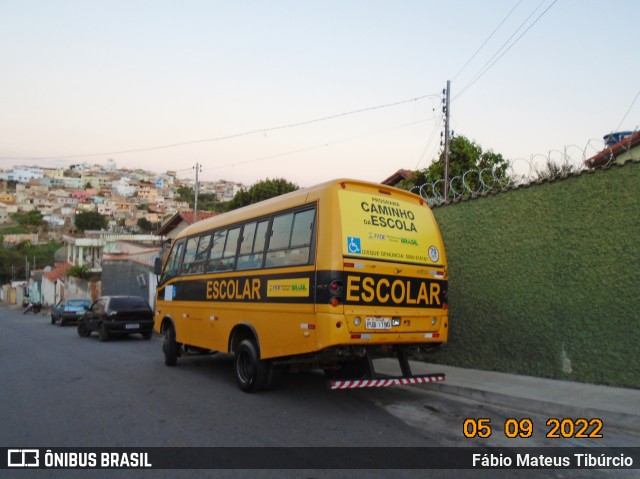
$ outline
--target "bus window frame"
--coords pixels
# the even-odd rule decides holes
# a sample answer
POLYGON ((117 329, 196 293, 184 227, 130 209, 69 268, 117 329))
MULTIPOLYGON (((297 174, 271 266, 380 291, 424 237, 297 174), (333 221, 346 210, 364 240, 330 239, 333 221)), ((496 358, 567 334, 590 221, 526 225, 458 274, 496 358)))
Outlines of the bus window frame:
MULTIPOLYGON (((165 270, 176 248, 182 248, 176 254, 180 256, 178 268, 173 268, 176 273, 168 277, 163 269, 160 285, 174 278, 198 274, 211 275, 242 271, 274 269, 278 268, 301 267, 315 264, 315 258, 318 209, 317 201, 296 207, 271 213, 272 214, 251 218, 242 222, 234 223, 175 240, 165 264, 165 270), (257 231, 259 224, 267 223, 262 251, 242 256, 260 255, 260 264, 256 267, 238 269, 242 241, 245 226, 255 222, 257 231), (197 273, 186 271, 184 262, 189 242, 196 241, 194 259, 197 255, 200 242, 207 236, 211 237, 206 254, 204 271, 197 273), (273 234, 273 225, 275 218, 291 214, 293 218, 290 224, 288 246, 274 250, 270 250, 271 239, 273 234), (309 226, 309 232, 308 243, 292 246, 291 242, 293 237, 296 215, 306 212, 312 212, 312 220, 309 226), (232 259, 231 267, 227 269, 211 269, 211 255, 214 249, 216 235, 224 233, 224 242, 221 252, 222 256, 214 261, 232 259), (292 252, 302 249, 306 250, 306 261, 302 263, 287 263, 286 252, 292 252), (235 255, 224 257, 229 237, 229 231, 238 230, 235 247, 235 255), (268 264, 267 257, 269 253, 285 253, 283 264, 268 264)), ((255 233, 252 248, 255 248, 255 242, 259 235, 255 233)))

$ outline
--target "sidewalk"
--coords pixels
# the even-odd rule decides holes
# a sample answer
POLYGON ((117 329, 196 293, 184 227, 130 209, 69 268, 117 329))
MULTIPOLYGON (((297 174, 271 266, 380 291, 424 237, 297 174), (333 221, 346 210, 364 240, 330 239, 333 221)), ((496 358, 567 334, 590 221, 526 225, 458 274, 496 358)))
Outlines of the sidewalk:
MULTIPOLYGON (((571 418, 600 418, 609 423, 628 430, 640 431, 640 390, 589 384, 568 381, 548 379, 497 372, 477 370, 411 361, 410 363, 413 374, 446 373, 445 382, 427 384, 425 388, 434 389, 444 393, 457 395, 500 405, 530 410, 547 415, 551 409, 556 412, 560 412, 571 418)), ((396 359, 381 359, 375 361, 376 371, 382 374, 398 375, 399 368, 396 359)))

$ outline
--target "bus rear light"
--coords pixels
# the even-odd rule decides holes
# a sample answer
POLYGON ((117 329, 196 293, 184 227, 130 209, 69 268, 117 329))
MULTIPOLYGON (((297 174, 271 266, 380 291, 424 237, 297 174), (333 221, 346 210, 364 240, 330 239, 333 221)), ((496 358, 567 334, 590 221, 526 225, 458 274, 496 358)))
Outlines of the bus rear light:
POLYGON ((442 309, 444 310, 448 310, 448 306, 446 302, 444 303, 443 304, 442 309))
POLYGON ((354 326, 360 326, 361 322, 361 318, 359 317, 355 317, 353 321, 354 322, 354 326))
POLYGON ((352 268, 356 265, 353 263, 349 262, 345 262, 344 265, 345 268, 352 268))
POLYGON ((351 334, 351 339, 359 339, 361 338, 361 334, 351 334))
POLYGON ((329 290, 331 294, 336 294, 340 292, 342 288, 342 282, 338 280, 335 280, 331 282, 329 286, 329 290))
POLYGON ((336 307, 340 304, 340 301, 338 297, 332 297, 330 301, 331 306, 336 307))

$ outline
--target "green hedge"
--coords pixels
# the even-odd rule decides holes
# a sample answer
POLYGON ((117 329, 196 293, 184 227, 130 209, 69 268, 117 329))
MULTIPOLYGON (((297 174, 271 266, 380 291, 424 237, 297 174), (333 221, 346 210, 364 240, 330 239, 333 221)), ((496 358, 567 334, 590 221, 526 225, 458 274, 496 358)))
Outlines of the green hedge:
POLYGON ((640 385, 640 162, 628 162, 622 165, 533 185, 433 208, 444 238, 449 264, 450 339, 447 346, 430 357, 430 361, 457 366, 636 388, 640 385))

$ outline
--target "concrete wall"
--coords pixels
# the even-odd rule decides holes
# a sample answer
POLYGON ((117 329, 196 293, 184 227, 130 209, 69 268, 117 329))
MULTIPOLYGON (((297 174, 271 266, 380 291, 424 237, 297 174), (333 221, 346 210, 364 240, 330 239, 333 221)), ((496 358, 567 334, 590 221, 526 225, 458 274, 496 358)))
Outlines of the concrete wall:
POLYGON ((132 295, 144 297, 152 306, 153 304, 152 298, 155 293, 155 277, 152 277, 152 266, 139 262, 127 260, 104 260, 102 266, 102 273, 103 295, 132 295))

